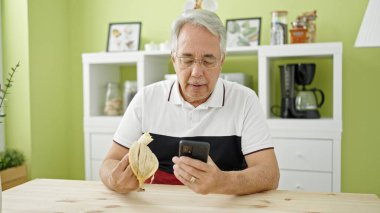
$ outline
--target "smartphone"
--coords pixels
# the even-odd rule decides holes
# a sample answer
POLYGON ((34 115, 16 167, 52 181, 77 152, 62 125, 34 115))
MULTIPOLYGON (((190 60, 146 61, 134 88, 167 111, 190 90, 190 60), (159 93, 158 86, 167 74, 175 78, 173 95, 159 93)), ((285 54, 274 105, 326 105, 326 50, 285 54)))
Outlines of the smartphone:
POLYGON ((179 156, 186 156, 203 161, 203 162, 207 163, 208 156, 209 154, 210 144, 207 142, 199 141, 185 140, 181 140, 179 144, 179 156))

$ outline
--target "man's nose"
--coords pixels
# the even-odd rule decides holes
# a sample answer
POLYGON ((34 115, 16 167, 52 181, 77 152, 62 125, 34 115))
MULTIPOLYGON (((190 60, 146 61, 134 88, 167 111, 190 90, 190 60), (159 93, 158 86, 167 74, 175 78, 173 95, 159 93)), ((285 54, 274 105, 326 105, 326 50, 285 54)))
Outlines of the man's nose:
POLYGON ((202 61, 197 61, 199 60, 193 62, 195 63, 192 66, 192 73, 191 73, 193 77, 198 77, 203 75, 204 68, 202 64, 202 61))

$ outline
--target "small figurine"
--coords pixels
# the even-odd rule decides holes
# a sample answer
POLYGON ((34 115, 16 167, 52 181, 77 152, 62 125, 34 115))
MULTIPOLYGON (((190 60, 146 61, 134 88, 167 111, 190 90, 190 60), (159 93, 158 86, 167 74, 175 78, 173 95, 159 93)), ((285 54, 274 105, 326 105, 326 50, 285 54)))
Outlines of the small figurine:
POLYGON ((304 13, 300 16, 304 18, 306 22, 306 26, 308 30, 308 42, 310 43, 314 43, 316 40, 316 25, 314 21, 316 20, 317 16, 317 11, 315 10, 313 11, 304 13))
POLYGON ((208 10, 214 12, 217 10, 218 6, 217 1, 215 0, 187 0, 185 3, 185 5, 184 10, 195 9, 203 9, 208 10))
POLYGON ((201 9, 202 8, 201 3, 202 5, 202 0, 196 0, 195 4, 194 9, 201 9))

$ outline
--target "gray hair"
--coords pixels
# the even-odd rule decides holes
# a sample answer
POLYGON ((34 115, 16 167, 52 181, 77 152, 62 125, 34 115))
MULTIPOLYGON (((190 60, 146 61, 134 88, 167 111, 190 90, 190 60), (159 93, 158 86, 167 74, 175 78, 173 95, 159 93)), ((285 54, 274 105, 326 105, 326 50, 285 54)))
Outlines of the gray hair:
POLYGON ((226 30, 222 22, 218 16, 214 13, 210 11, 206 10, 198 9, 190 9, 192 10, 187 10, 178 17, 177 20, 173 23, 171 37, 171 44, 172 52, 175 52, 177 49, 178 41, 178 37, 181 29, 186 23, 190 23, 194 25, 204 27, 215 36, 219 37, 220 50, 224 55, 226 52, 226 30))

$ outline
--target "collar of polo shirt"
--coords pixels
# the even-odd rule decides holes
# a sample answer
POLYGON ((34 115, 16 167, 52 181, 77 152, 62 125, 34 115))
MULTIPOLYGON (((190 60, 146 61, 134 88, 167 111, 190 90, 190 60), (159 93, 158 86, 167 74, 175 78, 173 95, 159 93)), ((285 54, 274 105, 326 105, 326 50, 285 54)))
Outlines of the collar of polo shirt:
MULTIPOLYGON (((219 78, 211 95, 207 100, 206 102, 198 106, 199 109, 211 107, 221 107, 224 105, 225 93, 225 89, 223 85, 223 80, 219 78)), ((191 104, 185 101, 180 93, 178 80, 176 80, 173 85, 172 89, 169 93, 169 102, 178 105, 182 105, 183 107, 192 106, 192 108, 194 108, 191 104)))

